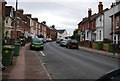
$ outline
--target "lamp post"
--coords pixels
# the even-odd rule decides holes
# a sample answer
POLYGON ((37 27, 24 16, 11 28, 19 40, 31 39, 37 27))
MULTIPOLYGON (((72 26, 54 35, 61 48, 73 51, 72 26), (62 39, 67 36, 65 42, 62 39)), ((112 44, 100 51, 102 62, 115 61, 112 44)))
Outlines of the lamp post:
POLYGON ((115 38, 114 40, 115 34, 115 19, 114 21, 115 17, 115 10, 114 12, 115 3, 113 3, 114 7, 113 5, 113 55, 115 55, 115 38))
POLYGON ((2 1, 0 1, 0 61, 1 63, 2 51, 2 1))
POLYGON ((16 6, 15 19, 14 25, 15 37, 15 43, 17 40, 17 12, 18 0, 16 0, 16 6))
MULTIPOLYGON (((0 0, 0 68, 3 67, 2 62, 2 0, 0 0)), ((2 80, 2 69, 0 69, 0 81, 2 80)))

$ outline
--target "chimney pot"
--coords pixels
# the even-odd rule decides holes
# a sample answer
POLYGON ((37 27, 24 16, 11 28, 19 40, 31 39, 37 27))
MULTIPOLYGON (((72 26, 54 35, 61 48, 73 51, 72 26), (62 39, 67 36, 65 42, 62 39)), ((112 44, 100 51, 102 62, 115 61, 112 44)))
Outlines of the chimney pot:
POLYGON ((102 13, 103 11, 103 6, 102 2, 99 2, 98 9, 98 13, 102 13))
POLYGON ((88 10, 88 17, 91 17, 92 13, 92 11, 90 7, 88 10))

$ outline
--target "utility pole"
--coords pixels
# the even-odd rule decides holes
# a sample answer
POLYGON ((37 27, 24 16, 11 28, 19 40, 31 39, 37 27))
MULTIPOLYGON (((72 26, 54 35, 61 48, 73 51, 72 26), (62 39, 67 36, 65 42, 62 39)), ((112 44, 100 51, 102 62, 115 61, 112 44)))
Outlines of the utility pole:
MULTIPOLYGON (((0 68, 2 67, 2 0, 0 0, 0 68)), ((0 69, 0 76, 0 81, 2 80, 2 69, 0 69)))
POLYGON ((0 63, 2 59, 2 1, 0 0, 0 63))
POLYGON ((16 0, 16 7, 15 18, 14 25, 15 37, 15 43, 17 40, 17 10, 18 4, 18 0, 16 0))
POLYGON ((114 40, 115 34, 115 22, 114 18, 115 20, 115 15, 114 11, 115 3, 113 3, 114 7, 113 5, 113 55, 115 55, 115 38, 114 40))

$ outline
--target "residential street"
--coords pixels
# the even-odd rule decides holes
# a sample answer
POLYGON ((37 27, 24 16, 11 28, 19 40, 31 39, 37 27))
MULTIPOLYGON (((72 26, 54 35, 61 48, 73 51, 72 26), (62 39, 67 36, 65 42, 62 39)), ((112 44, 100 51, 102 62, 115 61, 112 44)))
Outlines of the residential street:
POLYGON ((50 42, 45 44, 45 49, 42 51, 36 51, 36 52, 41 60, 45 66, 46 69, 50 75, 52 79, 94 79, 99 78, 99 77, 107 72, 116 68, 118 68, 118 59, 109 57, 108 56, 104 56, 99 54, 92 53, 80 50, 79 48, 79 50, 75 49, 67 49, 69 48, 58 46, 60 45, 54 42, 50 42))

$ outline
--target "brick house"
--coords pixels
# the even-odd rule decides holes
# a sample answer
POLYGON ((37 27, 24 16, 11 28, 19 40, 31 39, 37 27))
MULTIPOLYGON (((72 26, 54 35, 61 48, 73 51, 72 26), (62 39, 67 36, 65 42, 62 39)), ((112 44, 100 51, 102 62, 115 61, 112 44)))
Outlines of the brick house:
POLYGON ((24 37, 28 38, 30 30, 30 20, 24 13, 23 15, 24 11, 23 9, 19 9, 17 12, 17 37, 22 36, 26 36, 24 37))
POLYGON ((4 33, 4 37, 11 39, 10 40, 14 39, 14 33, 13 35, 14 29, 14 24, 15 12, 13 7, 11 6, 6 6, 5 9, 5 21, 4 19, 5 26, 4 33))
POLYGON ((4 41, 4 31, 5 25, 4 27, 5 22, 4 24, 5 16, 5 5, 8 3, 4 0, 0 0, 2 1, 2 37, 4 41))
POLYGON ((103 6, 102 2, 99 2, 98 8, 98 12, 96 15, 96 13, 92 15, 92 10, 90 9, 88 9, 88 17, 84 18, 78 25, 78 29, 79 29, 81 33, 80 34, 80 41, 85 41, 89 42, 90 40, 90 42, 99 41, 103 41, 104 37, 103 35, 105 34, 104 29, 104 11, 105 13, 108 9, 103 10, 103 6))
POLYGON ((38 18, 32 18, 32 28, 31 33, 32 31, 32 37, 36 37, 37 35, 38 30, 37 32, 39 21, 38 23, 38 18))
POLYGON ((40 23, 40 34, 44 36, 44 38, 50 37, 49 31, 50 33, 49 28, 48 26, 47 26, 45 21, 44 21, 40 23))
POLYGON ((112 8, 111 9, 112 9, 112 11, 114 11, 114 13, 112 13, 110 17, 111 17, 111 24, 113 25, 111 26, 111 33, 110 33, 111 34, 111 38, 113 40, 113 38, 114 38, 114 40, 116 44, 120 44, 120 1, 116 2, 115 5, 112 5, 112 8), (113 34, 114 33, 114 35, 113 34), (113 37, 114 36, 114 37, 113 37))
POLYGON ((54 25, 53 24, 50 28, 50 37, 51 35, 50 39, 51 37, 53 41, 56 41, 57 39, 57 30, 56 30, 54 25))

